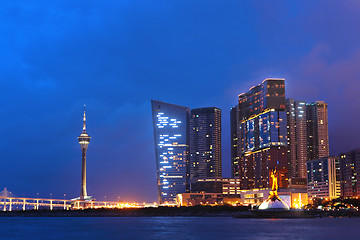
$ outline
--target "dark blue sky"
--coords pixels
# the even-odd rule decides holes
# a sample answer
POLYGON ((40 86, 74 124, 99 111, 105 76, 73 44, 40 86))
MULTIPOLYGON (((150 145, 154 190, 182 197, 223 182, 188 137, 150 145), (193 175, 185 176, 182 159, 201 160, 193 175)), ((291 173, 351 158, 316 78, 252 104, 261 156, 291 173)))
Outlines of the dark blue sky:
POLYGON ((223 111, 223 166, 224 176, 230 176, 229 110, 236 103, 238 94, 259 83, 266 77, 286 77, 286 96, 309 101, 322 100, 328 102, 329 114, 330 149, 333 154, 359 147, 360 65, 360 2, 355 0, 341 1, 210 1, 136 1, 132 0, 102 1, 3 1, 0 11, 0 91, 0 157, 1 173, 0 188, 6 187, 19 196, 47 196, 61 197, 65 193, 70 197, 80 196, 81 150, 76 138, 82 130, 82 104, 88 104, 88 132, 93 138, 88 150, 88 193, 99 199, 116 200, 119 195, 122 200, 156 201, 155 165, 150 100, 155 99, 193 108, 212 106, 220 107, 223 111))

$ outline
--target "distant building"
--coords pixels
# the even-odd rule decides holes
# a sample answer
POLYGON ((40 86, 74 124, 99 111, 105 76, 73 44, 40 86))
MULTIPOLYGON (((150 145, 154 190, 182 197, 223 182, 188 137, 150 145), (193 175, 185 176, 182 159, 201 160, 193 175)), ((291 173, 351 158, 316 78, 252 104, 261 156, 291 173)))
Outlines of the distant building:
POLYGON ((356 149, 349 152, 340 154, 340 176, 341 192, 341 196, 344 197, 359 197, 360 195, 360 149, 356 149))
POLYGON ((228 181, 223 184, 223 188, 222 193, 225 195, 232 195, 230 196, 236 195, 240 195, 241 187, 241 183, 240 179, 236 178, 227 179, 227 180, 228 181))
POLYGON ((249 205, 260 205, 263 201, 267 199, 269 195, 269 193, 271 189, 267 188, 268 189, 256 189, 242 190, 241 193, 241 198, 242 204, 249 205))
POLYGON ((241 153, 241 148, 240 150, 241 144, 239 144, 239 139, 238 137, 240 133, 240 129, 239 110, 239 105, 237 105, 232 108, 231 107, 230 115, 230 119, 231 137, 230 142, 231 140, 231 173, 233 178, 239 176, 239 162, 242 154, 241 153))
POLYGON ((171 104, 158 101, 152 100, 152 111, 156 158, 157 176, 158 198, 160 204, 169 203, 176 203, 176 195, 180 193, 189 192, 189 129, 190 109, 186 107, 171 104))
POLYGON ((319 158, 329 156, 329 149, 328 126, 328 113, 327 104, 322 101, 316 101, 307 105, 307 111, 306 115, 307 119, 307 130, 308 160, 319 159, 319 158))
POLYGON ((238 107, 234 107, 231 112, 232 159, 233 171, 232 175, 240 177, 242 184, 242 189, 263 188, 269 187, 269 173, 272 169, 276 168, 279 174, 279 187, 287 187, 288 183, 287 139, 287 118, 285 110, 285 79, 266 79, 260 84, 253 87, 246 93, 240 94, 238 107), (240 154, 238 160, 236 154, 240 154), (233 145, 237 145, 238 149, 233 145), (237 138, 235 136, 236 132, 237 138))
POLYGON ((288 154, 289 158, 289 178, 292 179, 294 178, 293 184, 301 178, 306 179, 306 172, 307 150, 307 129, 306 106, 306 101, 300 101, 290 98, 286 100, 287 122, 288 154))
POLYGON ((340 197, 340 174, 339 157, 325 157, 315 160, 311 160, 307 162, 307 186, 309 198, 325 198, 334 199, 340 197))
POLYGON ((221 145, 221 111, 219 108, 211 107, 191 109, 190 124, 190 178, 201 178, 222 177, 221 145))
POLYGON ((204 179, 193 179, 191 182, 191 192, 194 193, 221 193, 225 195, 239 195, 240 193, 240 179, 238 178, 206 178, 204 179))
MULTIPOLYGON (((287 187, 292 188, 294 188, 299 189, 297 188, 302 188, 306 189, 307 187, 307 178, 293 177, 289 179, 289 186, 287 187)), ((306 167, 306 162, 305 165, 306 167)))
POLYGON ((190 188, 192 193, 222 193, 224 183, 225 183, 223 178, 203 178, 201 179, 191 179, 191 188, 190 188))
POLYGON ((220 193, 183 193, 177 195, 177 204, 180 206, 186 206, 207 205, 234 205, 232 206, 240 205, 241 200, 239 196, 230 196, 224 195, 220 193))

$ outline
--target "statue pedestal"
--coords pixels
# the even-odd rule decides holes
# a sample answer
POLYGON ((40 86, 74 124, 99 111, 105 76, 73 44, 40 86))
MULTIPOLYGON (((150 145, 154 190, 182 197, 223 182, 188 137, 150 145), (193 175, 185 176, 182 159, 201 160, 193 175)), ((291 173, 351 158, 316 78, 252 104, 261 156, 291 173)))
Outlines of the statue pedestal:
POLYGON ((269 198, 262 203, 259 207, 258 210, 267 211, 289 211, 290 209, 288 205, 279 198, 275 197, 277 198, 269 198))

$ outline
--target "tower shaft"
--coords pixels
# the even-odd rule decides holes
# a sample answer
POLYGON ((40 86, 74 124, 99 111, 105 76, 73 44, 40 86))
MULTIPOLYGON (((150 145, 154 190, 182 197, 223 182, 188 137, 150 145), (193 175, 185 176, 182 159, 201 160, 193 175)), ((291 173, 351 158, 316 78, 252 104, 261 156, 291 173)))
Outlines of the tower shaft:
POLYGON ((86 147, 82 147, 82 175, 81 192, 80 197, 81 199, 85 199, 87 196, 86 179, 86 159, 87 145, 86 147))

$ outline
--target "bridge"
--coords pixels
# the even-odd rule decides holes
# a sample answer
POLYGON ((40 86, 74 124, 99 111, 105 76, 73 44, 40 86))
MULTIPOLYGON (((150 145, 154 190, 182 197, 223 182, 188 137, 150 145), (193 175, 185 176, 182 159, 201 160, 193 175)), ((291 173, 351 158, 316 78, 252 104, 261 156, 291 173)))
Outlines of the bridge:
POLYGON ((33 210, 46 209, 53 210, 54 208, 68 210, 73 209, 98 208, 136 208, 141 206, 137 204, 123 203, 119 202, 101 201, 90 200, 68 199, 57 199, 37 198, 17 197, 6 189, 0 192, 0 210, 6 211, 19 210, 33 210))

